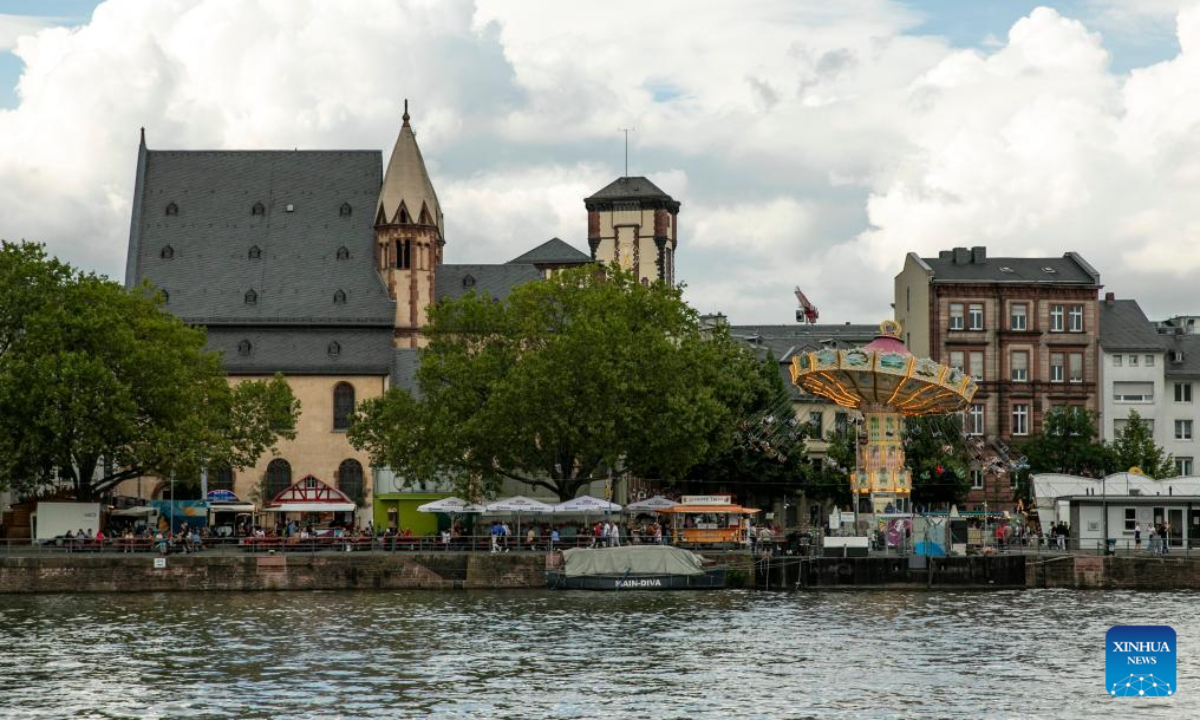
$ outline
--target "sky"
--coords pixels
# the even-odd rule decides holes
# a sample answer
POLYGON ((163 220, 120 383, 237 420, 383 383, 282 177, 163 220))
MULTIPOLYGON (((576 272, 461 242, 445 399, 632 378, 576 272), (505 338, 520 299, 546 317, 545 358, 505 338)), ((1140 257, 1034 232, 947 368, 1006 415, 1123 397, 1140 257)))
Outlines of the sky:
POLYGON ((1200 4, 1195 0, 1074 0, 1043 4, 1018 0, 757 0, 740 4, 718 0, 569 2, 533 0, 0 0, 0 238, 38 240, 69 263, 120 279, 123 273, 139 126, 151 149, 377 149, 390 155, 405 99, 445 215, 448 263, 503 262, 556 235, 586 251, 583 199, 623 173, 623 128, 630 128, 630 174, 647 176, 682 203, 676 270, 688 301, 701 312, 723 312, 736 324, 792 324, 798 285, 820 310, 821 322, 874 323, 890 315, 894 279, 910 250, 926 256, 957 246, 986 245, 990 256, 1057 256, 1077 250, 1099 271, 1106 291, 1138 300, 1151 318, 1200 313, 1200 154, 1200 4))

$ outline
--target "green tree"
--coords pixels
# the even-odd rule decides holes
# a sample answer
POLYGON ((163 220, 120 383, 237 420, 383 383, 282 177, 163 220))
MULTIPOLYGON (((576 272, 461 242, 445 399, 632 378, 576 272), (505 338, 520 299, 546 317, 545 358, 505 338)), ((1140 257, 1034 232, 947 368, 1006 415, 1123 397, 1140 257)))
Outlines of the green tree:
POLYGON ((1108 447, 1098 440, 1093 413, 1079 409, 1055 408, 1044 417, 1041 430, 1020 446, 1021 452, 1026 456, 1029 474, 1044 473, 1058 473, 1101 477, 1111 471, 1114 461, 1114 456, 1108 447))
POLYGON ((1112 460, 1111 469, 1115 471, 1127 471, 1135 467, 1140 469, 1144 474, 1157 479, 1172 477, 1176 475, 1173 457, 1160 446, 1155 445, 1150 427, 1135 410, 1131 410, 1126 425, 1118 434, 1112 445, 1112 460))
POLYGON ((146 475, 196 475, 203 463, 247 467, 273 447, 278 437, 292 438, 299 406, 283 378, 230 384, 222 371, 218 354, 204 351, 205 333, 162 310, 162 296, 146 285, 130 292, 105 278, 66 270, 37 246, 4 244, 1 252, 29 265, 19 276, 35 280, 19 286, 0 288, 0 308, 15 304, 10 294, 30 302, 12 325, 0 331, 10 339, 0 359, 0 484, 26 491, 60 477, 70 480, 78 499, 94 499, 125 479, 146 475))
POLYGON ((955 414, 910 417, 905 423, 904 444, 907 464, 912 474, 912 499, 915 504, 928 505, 961 503, 970 489, 969 472, 970 458, 963 435, 961 417, 955 414))
POLYGON ((857 439, 852 426, 844 432, 831 432, 825 437, 827 445, 825 461, 819 469, 810 465, 806 467, 806 473, 802 485, 805 495, 809 500, 843 507, 849 505, 852 501, 850 474, 855 467, 857 439))
POLYGON ((369 452, 375 464, 389 466, 409 483, 438 478, 451 479, 462 493, 474 498, 495 491, 504 477, 571 499, 584 484, 603 478, 615 467, 645 478, 681 479, 694 464, 728 447, 742 417, 764 390, 755 358, 722 328, 702 330, 697 314, 682 301, 680 289, 657 283, 642 286, 631 274, 610 270, 606 276, 592 267, 565 272, 545 281, 523 284, 501 302, 475 293, 431 306, 426 333, 429 340, 417 373, 420 398, 398 388, 363 404, 349 433, 352 444, 369 452))

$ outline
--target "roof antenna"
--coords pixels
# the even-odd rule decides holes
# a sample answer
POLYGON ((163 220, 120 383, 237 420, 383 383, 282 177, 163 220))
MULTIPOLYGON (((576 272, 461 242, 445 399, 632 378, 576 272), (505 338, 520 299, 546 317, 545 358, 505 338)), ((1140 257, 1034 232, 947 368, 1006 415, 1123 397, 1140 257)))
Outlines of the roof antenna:
POLYGON ((628 179, 628 139, 629 133, 636 129, 631 127, 629 128, 619 128, 618 131, 624 132, 625 144, 625 168, 624 177, 628 179))

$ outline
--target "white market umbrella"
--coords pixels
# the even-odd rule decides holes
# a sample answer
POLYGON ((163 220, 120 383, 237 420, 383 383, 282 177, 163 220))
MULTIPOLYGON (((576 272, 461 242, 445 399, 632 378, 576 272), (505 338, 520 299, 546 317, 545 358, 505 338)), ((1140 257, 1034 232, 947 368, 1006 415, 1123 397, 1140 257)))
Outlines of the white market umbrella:
POLYGON ((590 496, 582 496, 558 504, 553 507, 553 513, 578 513, 607 512, 618 512, 622 509, 621 505, 590 496))
POLYGON ((421 505, 416 509, 420 512, 431 513, 462 514, 467 513, 480 513, 485 512, 486 508, 481 505, 474 504, 456 497, 449 497, 421 505))
POLYGON ((661 496, 656 496, 630 504, 625 507, 626 512, 658 512, 678 506, 680 504, 661 496))
POLYGON ((502 513, 509 512, 517 514, 517 541, 519 546, 521 535, 521 514, 526 513, 539 514, 553 512, 553 506, 524 496, 515 496, 510 498, 500 500, 490 503, 486 507, 486 513, 502 513))

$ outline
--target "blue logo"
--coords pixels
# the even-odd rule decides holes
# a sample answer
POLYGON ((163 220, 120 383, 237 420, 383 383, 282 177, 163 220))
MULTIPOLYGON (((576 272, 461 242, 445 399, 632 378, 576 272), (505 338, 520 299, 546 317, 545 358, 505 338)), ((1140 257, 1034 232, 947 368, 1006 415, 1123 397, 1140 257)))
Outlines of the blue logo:
POLYGON ((1106 690, 1110 696, 1125 697, 1164 697, 1173 696, 1177 690, 1176 633, 1170 626, 1114 626, 1106 633, 1106 690))

